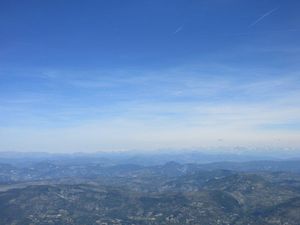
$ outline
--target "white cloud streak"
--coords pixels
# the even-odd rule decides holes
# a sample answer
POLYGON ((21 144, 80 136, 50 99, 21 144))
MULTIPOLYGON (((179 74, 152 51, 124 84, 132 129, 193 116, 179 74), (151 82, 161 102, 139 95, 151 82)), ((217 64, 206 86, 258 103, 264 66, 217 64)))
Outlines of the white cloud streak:
POLYGON ((261 16, 256 20, 249 25, 249 27, 253 27, 254 26, 260 22, 264 19, 272 14, 279 9, 278 7, 276 8, 274 8, 267 12, 261 16))

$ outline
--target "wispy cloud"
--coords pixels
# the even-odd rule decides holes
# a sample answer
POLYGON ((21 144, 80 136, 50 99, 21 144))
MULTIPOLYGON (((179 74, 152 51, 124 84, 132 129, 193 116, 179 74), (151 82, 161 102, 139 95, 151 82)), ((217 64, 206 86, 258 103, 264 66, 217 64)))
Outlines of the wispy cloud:
POLYGON ((264 19, 272 14, 279 9, 279 7, 275 7, 277 8, 274 8, 269 11, 265 13, 249 25, 249 27, 253 27, 254 26, 260 22, 264 19))
MULTIPOLYGON (((44 91, 42 96, 38 90, 25 88, 17 93, 13 92, 0 98, 0 114, 2 129, 0 126, 0 148, 20 149, 34 147, 38 149, 49 150, 54 149, 58 150, 71 149, 80 151, 86 148, 93 150, 129 148, 189 147, 204 145, 214 145, 221 138, 222 144, 235 145, 267 144, 280 137, 282 145, 291 146, 300 146, 299 140, 299 130, 291 126, 278 126, 278 124, 288 124, 292 122, 300 123, 300 109, 299 74, 284 72, 280 75, 273 74, 274 70, 270 69, 250 69, 243 66, 232 66, 221 64, 202 64, 196 63, 169 68, 153 70, 143 69, 129 72, 120 70, 103 71, 99 70, 91 71, 73 71, 56 70, 55 75, 37 82, 49 82, 54 85, 44 91)), ((15 83, 7 83, 8 86, 15 83)))

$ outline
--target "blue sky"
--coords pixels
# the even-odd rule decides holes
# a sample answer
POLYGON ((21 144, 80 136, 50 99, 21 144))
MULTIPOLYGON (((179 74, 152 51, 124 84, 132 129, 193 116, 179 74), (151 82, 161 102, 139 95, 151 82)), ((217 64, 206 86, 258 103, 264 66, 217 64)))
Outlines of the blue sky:
POLYGON ((300 2, 295 0, 181 0, 151 1, 147 0, 75 1, 30 1, 2 0, 0 4, 0 151, 92 151, 134 149, 189 148, 213 146, 300 147, 300 2))

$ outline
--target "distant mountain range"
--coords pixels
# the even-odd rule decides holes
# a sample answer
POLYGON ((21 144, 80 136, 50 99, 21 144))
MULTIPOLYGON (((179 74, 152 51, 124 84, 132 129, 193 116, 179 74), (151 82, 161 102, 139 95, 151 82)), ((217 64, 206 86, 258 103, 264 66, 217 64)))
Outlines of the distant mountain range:
POLYGON ((109 152, 83 153, 71 153, 67 154, 65 153, 57 154, 59 153, 27 152, 0 152, 0 163, 8 163, 18 165, 23 164, 21 165, 45 161, 49 161, 58 163, 61 162, 64 164, 68 163, 73 164, 95 163, 107 166, 109 165, 124 164, 134 164, 147 166, 154 165, 161 165, 171 161, 185 164, 188 163, 195 163, 200 164, 224 161, 233 162, 243 162, 263 160, 300 160, 300 150, 290 149, 267 150, 263 149, 251 149, 239 148, 226 152, 225 148, 220 150, 216 149, 196 150, 167 150, 145 151, 131 151, 109 152))
POLYGON ((127 225, 169 225, 173 224, 208 225, 218 224, 223 225, 299 225, 300 217, 300 160, 258 160, 244 161, 224 160, 204 163, 208 158, 200 160, 201 153, 193 153, 183 158, 178 157, 182 153, 168 157, 171 161, 167 161, 167 154, 162 155, 161 159, 157 156, 138 156, 113 154, 109 157, 101 155, 36 155, 32 157, 28 155, 17 156, 5 155, 0 164, 0 224, 11 225, 61 225, 65 224, 76 225, 112 224, 127 225), (182 163, 189 159, 189 163, 182 163), (4 158, 9 159, 4 163, 4 158))

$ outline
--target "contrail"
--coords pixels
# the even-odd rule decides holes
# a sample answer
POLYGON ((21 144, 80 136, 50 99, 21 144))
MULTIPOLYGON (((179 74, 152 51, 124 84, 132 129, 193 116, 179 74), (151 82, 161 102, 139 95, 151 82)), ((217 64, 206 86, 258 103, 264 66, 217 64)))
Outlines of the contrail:
POLYGON ((260 17, 251 24, 248 26, 251 27, 255 25, 261 21, 268 16, 269 16, 277 10, 278 10, 278 6, 277 8, 273 8, 273 9, 267 12, 260 17))
POLYGON ((173 34, 177 34, 179 32, 183 29, 183 26, 178 27, 176 30, 175 30, 173 34))

